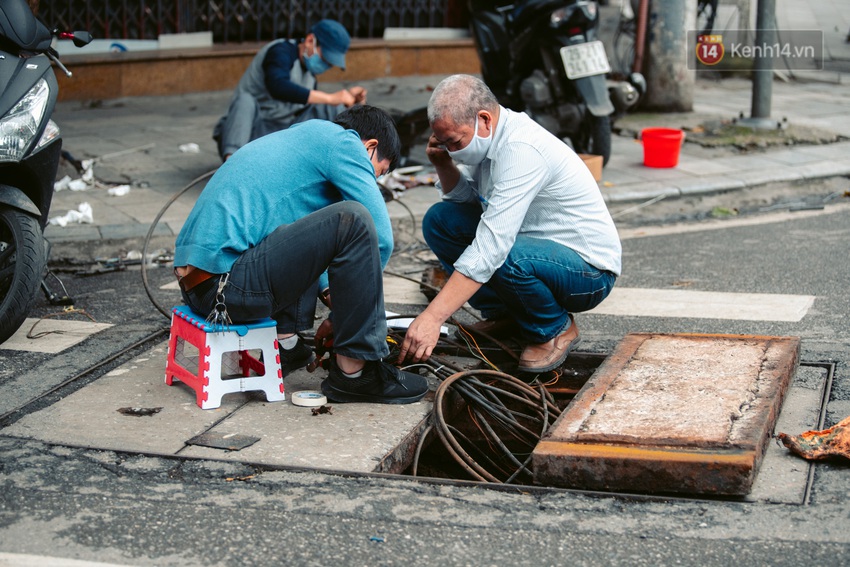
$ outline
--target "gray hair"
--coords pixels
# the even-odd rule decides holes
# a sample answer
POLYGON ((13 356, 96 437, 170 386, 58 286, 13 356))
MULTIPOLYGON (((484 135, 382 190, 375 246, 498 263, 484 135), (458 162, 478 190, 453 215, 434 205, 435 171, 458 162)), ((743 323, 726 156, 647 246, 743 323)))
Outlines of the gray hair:
POLYGON ((457 74, 449 76, 441 81, 434 90, 428 103, 427 112, 429 123, 433 125, 437 120, 449 119, 457 125, 474 124, 477 113, 481 110, 496 111, 499 104, 497 98, 482 80, 470 75, 457 74))

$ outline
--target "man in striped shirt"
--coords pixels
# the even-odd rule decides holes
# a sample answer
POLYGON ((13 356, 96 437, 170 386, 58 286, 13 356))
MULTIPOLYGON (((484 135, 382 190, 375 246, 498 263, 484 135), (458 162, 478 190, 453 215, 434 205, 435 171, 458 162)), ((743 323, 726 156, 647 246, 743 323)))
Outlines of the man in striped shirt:
POLYGON ((399 359, 424 360, 430 356, 439 336, 440 325, 467 301, 481 312, 490 328, 509 322, 528 343, 520 358, 518 371, 537 374, 557 369, 580 339, 572 313, 590 310, 607 297, 621 271, 621 245, 615 226, 593 176, 573 150, 526 115, 503 108, 482 80, 468 75, 453 75, 443 80, 434 91, 427 108, 432 133, 426 153, 437 171, 443 200, 430 208, 422 224, 425 240, 451 275, 443 289, 408 328, 399 359))

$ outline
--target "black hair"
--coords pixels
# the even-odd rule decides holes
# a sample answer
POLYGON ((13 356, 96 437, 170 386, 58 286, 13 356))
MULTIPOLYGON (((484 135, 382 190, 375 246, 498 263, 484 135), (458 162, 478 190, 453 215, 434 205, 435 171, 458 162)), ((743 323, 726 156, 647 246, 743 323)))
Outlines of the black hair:
POLYGON ((377 153, 379 161, 385 159, 390 161, 390 170, 395 169, 399 163, 401 151, 401 141, 393 118, 385 111, 377 107, 366 105, 355 105, 341 112, 333 121, 344 128, 356 131, 362 140, 374 139, 378 140, 377 153))

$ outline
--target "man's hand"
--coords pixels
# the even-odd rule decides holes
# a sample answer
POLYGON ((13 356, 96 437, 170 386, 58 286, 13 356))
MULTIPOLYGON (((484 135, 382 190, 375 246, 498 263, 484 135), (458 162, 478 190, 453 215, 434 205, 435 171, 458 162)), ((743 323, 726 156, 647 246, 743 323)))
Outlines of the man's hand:
POLYGON ((360 86, 354 86, 348 89, 348 91, 354 98, 355 100, 354 104, 365 104, 366 100, 367 90, 360 86))
POLYGON ((426 149, 426 154, 430 162, 437 167, 455 167, 452 159, 445 147, 439 142, 433 134, 432 134, 429 139, 426 149))
MULTIPOLYGON (((333 327, 330 319, 327 319, 322 322, 317 330, 314 338, 316 358, 307 366, 307 371, 312 372, 320 366, 323 366, 323 360, 324 354, 332 348, 333 342, 333 327)), ((325 361, 330 360, 325 358, 325 361)))
POLYGON ((348 90, 344 89, 334 93, 330 95, 331 99, 331 104, 342 105, 349 107, 353 106, 356 102, 356 97, 348 90))
POLYGON ((442 324, 471 297, 481 288, 482 284, 475 281, 460 272, 455 270, 441 290, 428 306, 409 326, 399 354, 398 362, 403 362, 407 359, 417 362, 427 360, 430 356, 438 341, 442 324))
POLYGON ((441 142, 432 134, 426 148, 426 154, 429 160, 434 166, 438 177, 440 181, 440 187, 443 194, 451 192, 460 180, 461 174, 453 160, 441 142))
POLYGON ((440 330, 442 322, 432 316, 426 311, 419 315, 410 325, 407 330, 399 355, 398 362, 403 363, 405 359, 409 359, 413 362, 420 362, 428 359, 436 345, 440 335, 440 330))
POLYGON ((318 296, 320 300, 328 309, 332 309, 332 304, 330 290, 331 289, 327 288, 321 292, 318 296))

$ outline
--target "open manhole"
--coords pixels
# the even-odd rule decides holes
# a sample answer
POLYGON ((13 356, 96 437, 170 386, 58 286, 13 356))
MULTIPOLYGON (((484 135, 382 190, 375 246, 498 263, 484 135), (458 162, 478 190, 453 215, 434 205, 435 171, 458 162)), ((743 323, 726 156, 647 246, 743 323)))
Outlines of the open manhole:
MULTIPOLYGON (((437 395, 431 424, 421 437, 411 463, 403 474, 444 479, 472 480, 529 485, 534 484, 530 458, 538 439, 568 405, 606 358, 606 354, 586 353, 573 353, 566 364, 544 384, 534 382, 526 384, 514 377, 489 370, 469 370, 454 378, 460 381, 448 385, 449 393, 442 397, 437 395)), ((493 351, 490 358, 499 361, 499 352, 493 351)))
MULTIPOLYGON (((477 402, 457 393, 441 401, 444 416, 435 415, 404 474, 429 478, 496 482, 524 486, 543 486, 620 493, 671 495, 687 498, 723 498, 803 504, 809 503, 814 468, 772 441, 774 433, 823 429, 826 403, 831 388, 832 368, 827 364, 798 362, 798 342, 791 337, 685 336, 690 339, 732 341, 736 347, 726 354, 733 357, 742 355, 739 343, 758 351, 768 342, 767 352, 773 349, 773 359, 757 363, 751 380, 759 386, 743 385, 742 391, 760 390, 763 399, 748 398, 747 406, 731 423, 737 437, 727 444, 708 443, 700 436, 691 444, 648 433, 642 438, 601 439, 598 432, 587 431, 593 443, 579 448, 572 438, 566 446, 549 446, 549 459, 569 458, 562 479, 535 475, 532 453, 541 449, 517 433, 511 424, 533 430, 540 425, 540 412, 530 417, 522 400, 491 402, 501 404, 498 418, 485 418, 477 402), (628 484, 643 464, 634 457, 657 459, 648 469, 655 477, 651 483, 628 484), (574 482, 578 476, 570 467, 595 475, 595 483, 574 482), (689 460, 701 482, 695 483, 687 474, 689 460), (520 415, 516 422, 506 424, 503 414, 520 415), (584 451, 590 456, 583 461, 575 457, 584 451), (605 458, 596 459, 601 445, 605 458), (766 376, 764 368, 773 368, 766 376)), ((606 378, 594 375, 612 354, 572 353, 560 376, 545 387, 558 409, 566 411, 589 380, 593 379, 591 390, 606 378)), ((701 413, 711 416, 707 408, 694 403, 693 412, 680 417, 691 421, 690 430, 704 428, 697 416, 701 413)), ((661 395, 655 405, 646 409, 661 414, 668 410, 661 395)), ((746 382, 745 376, 729 377, 733 381, 746 382)), ((687 360, 686 366, 695 368, 699 361, 687 360)), ((551 444, 552 428, 543 436, 551 444)), ((708 365, 708 371, 715 372, 718 366, 708 365)), ((590 408, 589 417, 600 408, 590 408)), ((724 364, 720 353, 716 364, 724 364)), ((658 369, 659 376, 669 369, 658 369)), ((487 374, 477 377, 486 382, 487 374)), ((732 374, 742 371, 733 367, 732 374)))

